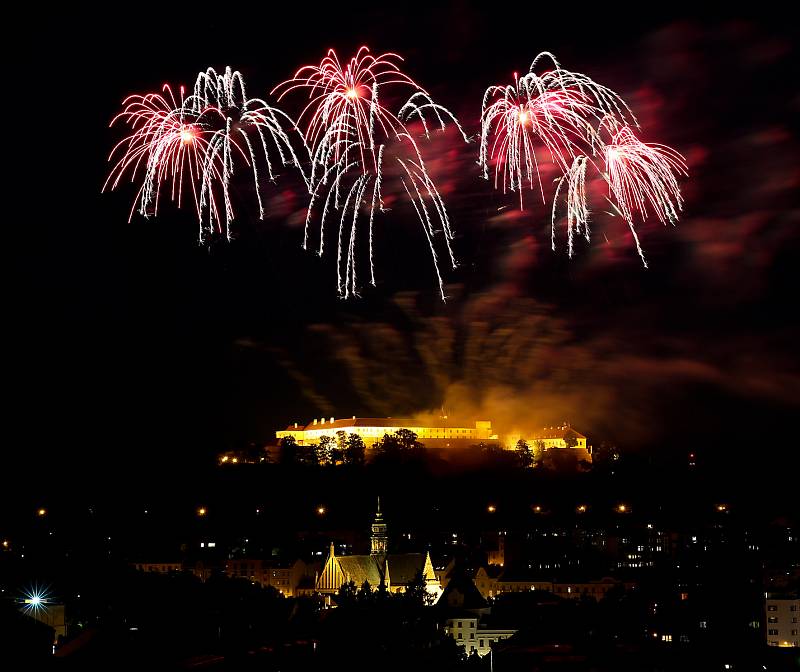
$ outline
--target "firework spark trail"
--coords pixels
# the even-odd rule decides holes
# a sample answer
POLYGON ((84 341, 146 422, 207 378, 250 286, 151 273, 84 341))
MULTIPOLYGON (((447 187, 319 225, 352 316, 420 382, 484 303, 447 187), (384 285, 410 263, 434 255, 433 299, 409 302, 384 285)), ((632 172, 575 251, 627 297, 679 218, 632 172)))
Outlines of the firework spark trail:
MULTIPOLYGON (((417 184, 422 184, 436 211, 448 249, 451 265, 455 268, 455 258, 450 244, 453 234, 443 201, 427 171, 420 148, 406 125, 412 120, 421 122, 424 137, 429 137, 432 124, 443 130, 448 123, 453 123, 464 140, 468 139, 463 129, 450 111, 434 102, 428 93, 400 70, 401 56, 391 53, 372 57, 367 47, 361 47, 353 58, 343 64, 331 49, 319 64, 301 67, 293 77, 272 89, 279 101, 295 90, 308 90, 308 100, 298 118, 298 124, 306 122, 305 140, 311 154, 312 165, 309 180, 310 201, 306 221, 303 247, 307 248, 313 207, 324 191, 328 191, 320 222, 320 255, 324 249, 325 222, 332 200, 334 208, 341 211, 337 253, 337 291, 342 298, 358 295, 355 266, 358 211, 364 206, 369 207, 368 242, 371 285, 375 286, 374 247, 374 220, 376 207, 383 211, 382 189, 384 152, 390 142, 398 151, 407 153, 407 161, 395 157, 422 200, 415 199, 404 183, 430 245, 436 232, 417 184), (396 115, 382 103, 385 87, 407 87, 414 90, 396 115), (352 216, 349 240, 344 240, 343 227, 348 212, 352 216), (373 197, 364 201, 371 180, 373 197)), ((437 255, 432 254, 442 297, 445 299, 437 255)))
POLYGON ((490 164, 494 164, 494 185, 496 189, 502 184, 503 192, 518 192, 520 209, 524 209, 523 190, 538 187, 543 203, 546 197, 541 177, 537 146, 541 146, 560 175, 556 182, 551 215, 551 246, 555 249, 556 217, 562 190, 566 186, 566 222, 569 257, 574 253, 574 233, 582 234, 589 241, 589 214, 585 181, 589 164, 607 182, 612 200, 608 199, 629 226, 642 262, 647 266, 634 223, 634 210, 646 220, 649 204, 661 222, 676 222, 683 203, 677 177, 689 175, 685 159, 670 147, 640 142, 631 127, 639 124, 628 106, 618 94, 584 75, 563 69, 551 53, 542 51, 532 62, 530 72, 521 77, 514 75, 514 85, 489 87, 482 98, 481 139, 478 162, 485 178, 489 179, 490 164), (540 74, 536 73, 537 65, 546 60, 551 61, 553 69, 540 74), (610 136, 610 141, 604 141, 603 134, 610 136))
POLYGON ((601 125, 611 133, 611 141, 603 147, 604 175, 617 208, 629 226, 639 254, 645 267, 647 263, 634 224, 634 212, 638 211, 643 221, 648 217, 648 203, 658 219, 664 224, 668 222, 674 225, 682 208, 683 201, 677 176, 688 176, 688 168, 684 157, 672 148, 663 145, 641 142, 628 126, 620 124, 615 118, 607 117, 601 125))
POLYGON ((202 242, 206 232, 223 231, 230 240, 234 208, 229 187, 238 161, 242 161, 252 171, 260 217, 265 216, 259 167, 263 160, 268 178, 274 182, 276 175, 270 153, 275 150, 283 166, 294 165, 299 169, 304 180, 308 184, 299 158, 281 122, 286 122, 296 129, 287 115, 259 98, 247 98, 243 76, 227 67, 222 75, 211 68, 198 74, 191 95, 185 98, 183 86, 178 101, 168 84, 164 86, 161 94, 131 95, 123 103, 123 109, 111 122, 111 127, 120 120, 129 126, 131 133, 113 148, 108 161, 115 161, 102 190, 115 189, 127 174, 134 183, 142 170, 142 184, 134 200, 129 219, 137 211, 145 217, 157 215, 162 185, 170 184, 170 198, 181 208, 185 182, 190 183, 199 223, 199 237, 202 242), (218 204, 218 194, 221 189, 222 204, 218 204))
MULTIPOLYGON (((252 171, 260 219, 265 215, 261 191, 258 166, 263 158, 269 180, 274 183, 276 176, 269 150, 273 146, 283 166, 297 166, 308 185, 301 163, 281 122, 287 122, 296 129, 289 116, 258 98, 248 98, 242 74, 227 67, 222 75, 211 68, 198 74, 192 94, 183 105, 197 115, 199 121, 214 131, 209 142, 209 151, 202 181, 201 206, 208 204, 215 183, 220 182, 225 205, 225 234, 230 241, 234 211, 230 196, 230 182, 235 170, 234 157, 239 156, 252 171), (221 152, 223 166, 222 179, 210 168, 221 152), (257 153, 249 134, 258 136, 261 152, 257 153)), ((222 226, 215 209, 208 208, 208 231, 221 230, 222 226)), ((201 222, 201 241, 203 237, 203 227, 201 222)))
POLYGON ((583 234, 588 243, 590 239, 589 220, 589 213, 587 202, 585 182, 586 170, 588 159, 585 155, 577 156, 566 173, 558 181, 553 201, 551 220, 551 247, 554 252, 556 248, 555 238, 556 222, 556 213, 560 192, 565 182, 567 184, 566 207, 566 215, 568 238, 568 256, 572 258, 574 249, 573 241, 574 233, 583 234))

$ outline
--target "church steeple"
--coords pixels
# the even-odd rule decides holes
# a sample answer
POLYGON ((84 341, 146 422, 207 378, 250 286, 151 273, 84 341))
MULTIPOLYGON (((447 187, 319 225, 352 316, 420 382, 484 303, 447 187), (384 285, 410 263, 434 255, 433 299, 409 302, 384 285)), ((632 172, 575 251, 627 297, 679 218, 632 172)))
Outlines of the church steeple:
POLYGON ((373 523, 371 527, 372 531, 371 540, 371 556, 385 556, 387 551, 387 527, 383 519, 380 507, 380 499, 378 496, 378 504, 377 509, 373 523))

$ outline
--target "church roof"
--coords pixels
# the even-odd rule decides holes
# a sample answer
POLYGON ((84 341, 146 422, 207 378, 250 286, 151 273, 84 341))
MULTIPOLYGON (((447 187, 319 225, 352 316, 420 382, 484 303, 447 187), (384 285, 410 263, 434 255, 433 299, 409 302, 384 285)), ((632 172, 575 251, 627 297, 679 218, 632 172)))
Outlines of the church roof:
POLYGON ((389 554, 388 561, 391 584, 404 585, 409 583, 414 579, 416 574, 424 570, 427 555, 423 553, 408 553, 404 554, 389 554))
MULTIPOLYGON (((383 556, 363 555, 351 555, 347 556, 335 556, 343 573, 359 587, 366 581, 374 588, 380 584, 384 577, 383 556)), ((426 562, 426 554, 418 553, 408 553, 406 554, 390 554, 385 557, 388 565, 390 584, 395 585, 405 585, 411 582, 417 573, 423 570, 426 562)))
POLYGON ((469 610, 481 610, 487 608, 488 604, 475 585, 473 580, 467 576, 461 575, 452 579, 447 585, 443 592, 438 604, 443 607, 464 609, 469 610))
POLYGON ((376 587, 381 583, 383 576, 383 567, 378 565, 378 557, 369 555, 352 555, 348 556, 336 556, 343 573, 359 587, 367 580, 372 587, 376 587))

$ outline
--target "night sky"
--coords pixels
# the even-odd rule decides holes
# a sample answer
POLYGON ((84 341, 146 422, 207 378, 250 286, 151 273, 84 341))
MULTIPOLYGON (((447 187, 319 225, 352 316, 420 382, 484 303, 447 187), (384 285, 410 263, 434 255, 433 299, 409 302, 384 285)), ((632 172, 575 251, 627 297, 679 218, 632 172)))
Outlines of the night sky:
POLYGON ((488 416, 504 429, 535 427, 567 419, 594 442, 609 440, 628 450, 728 453, 734 461, 798 465, 794 425, 800 403, 796 278, 798 243, 798 112, 796 36, 777 18, 690 17, 682 10, 647 18, 638 13, 491 11, 456 2, 433 8, 358 9, 259 15, 229 5, 151 21, 132 15, 98 17, 78 9, 31 20, 29 49, 6 67, 11 108, 5 230, 22 241, 5 247, 13 263, 5 288, 6 453, 17 487, 63 479, 88 484, 124 464, 132 473, 171 472, 185 459, 207 462, 215 452, 246 441, 268 441, 282 424, 323 416, 402 415, 445 407, 452 414, 488 416), (683 183, 685 213, 675 229, 653 221, 638 228, 650 267, 644 270, 623 224, 596 209, 592 239, 567 260, 563 232, 556 253, 549 249, 549 207, 535 202, 523 213, 479 176, 476 141, 463 146, 451 132, 434 138, 423 150, 452 215, 460 269, 445 272, 449 301, 441 303, 421 226, 401 200, 381 219, 376 233, 378 286, 354 302, 337 299, 333 256, 320 258, 301 249, 303 196, 288 168, 269 193, 271 217, 262 222, 241 207, 233 241, 199 246, 193 210, 164 208, 163 217, 126 223, 134 188, 101 195, 108 152, 122 133, 107 126, 126 94, 159 89, 164 82, 191 85, 198 70, 229 65, 244 72, 251 96, 262 96, 302 65, 320 60, 329 46, 345 55, 362 44, 404 55, 406 71, 456 114, 471 136, 478 135, 481 97, 486 85, 506 82, 542 49, 556 53, 564 67, 584 73, 621 93, 640 119, 646 140, 671 145, 687 157, 691 177, 683 183))

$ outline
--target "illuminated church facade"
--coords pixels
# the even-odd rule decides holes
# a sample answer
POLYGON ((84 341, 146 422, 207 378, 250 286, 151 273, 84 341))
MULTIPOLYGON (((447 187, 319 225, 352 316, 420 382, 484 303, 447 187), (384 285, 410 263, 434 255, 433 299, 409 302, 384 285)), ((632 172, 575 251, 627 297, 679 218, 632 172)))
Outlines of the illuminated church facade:
POLYGON ((352 581, 360 589, 366 581, 373 590, 377 590, 382 583, 388 592, 403 593, 420 572, 428 591, 438 597, 441 593, 441 585, 433 567, 429 553, 414 553, 392 554, 388 552, 387 526, 380 509, 380 500, 371 530, 370 551, 369 555, 355 555, 337 556, 332 543, 324 566, 316 581, 316 592, 325 595, 335 595, 342 586, 352 581))

